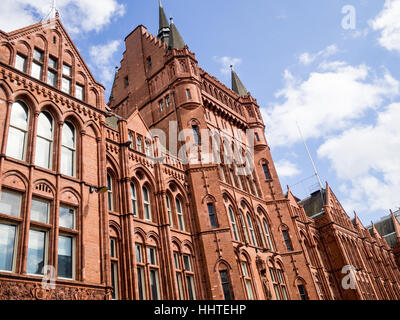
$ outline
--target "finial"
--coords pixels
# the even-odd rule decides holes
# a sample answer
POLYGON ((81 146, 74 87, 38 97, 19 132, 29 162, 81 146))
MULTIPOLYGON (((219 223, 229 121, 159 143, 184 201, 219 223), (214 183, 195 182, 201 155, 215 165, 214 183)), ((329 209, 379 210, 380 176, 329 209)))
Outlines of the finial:
POLYGON ((232 72, 233 70, 233 65, 230 65, 230 68, 232 72))
POLYGON ((173 17, 170 17, 170 23, 173 24, 174 24, 173 19, 173 17))

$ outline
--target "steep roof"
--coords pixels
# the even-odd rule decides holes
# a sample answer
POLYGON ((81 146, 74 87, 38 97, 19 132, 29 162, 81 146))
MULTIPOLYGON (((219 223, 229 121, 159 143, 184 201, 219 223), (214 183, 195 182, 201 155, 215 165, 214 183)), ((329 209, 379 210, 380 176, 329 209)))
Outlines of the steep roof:
POLYGON ((241 96, 245 96, 248 95, 248 91, 247 90, 240 79, 236 72, 232 69, 232 90, 241 96))
POLYGON ((168 44, 169 49, 180 49, 185 47, 186 45, 183 39, 173 21, 171 17, 170 31, 169 44, 169 46, 168 44))
POLYGON ((161 31, 163 30, 161 29, 168 28, 169 30, 170 26, 163 7, 161 1, 162 0, 159 0, 159 31, 161 31))

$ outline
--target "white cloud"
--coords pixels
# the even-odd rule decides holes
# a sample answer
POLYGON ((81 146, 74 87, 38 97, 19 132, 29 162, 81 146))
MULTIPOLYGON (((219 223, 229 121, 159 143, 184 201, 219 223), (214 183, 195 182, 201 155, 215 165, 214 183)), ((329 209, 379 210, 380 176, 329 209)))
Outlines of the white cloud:
POLYGON ((92 67, 98 71, 100 76, 100 80, 106 83, 111 81, 113 78, 115 70, 113 64, 112 65, 113 59, 112 61, 113 56, 117 51, 121 44, 121 41, 115 40, 103 45, 92 46, 89 53, 91 58, 91 63, 92 67))
MULTIPOLYGON (((121 16, 125 13, 125 7, 116 0, 57 0, 57 8, 60 13, 60 17, 70 33, 74 33, 95 31, 98 32, 106 25, 110 23, 113 18, 121 16)), ((50 13, 51 5, 51 1, 47 0, 2 0, 2 9, 0 12, 0 29, 4 31, 8 32, 39 22, 41 18, 45 18, 50 13)))
POLYGON ((299 175, 301 172, 298 168, 296 164, 293 163, 288 160, 283 159, 275 163, 276 168, 279 177, 291 177, 299 175))
POLYGON ((374 30, 381 32, 379 40, 380 45, 390 51, 395 51, 400 52, 400 0, 386 0, 383 10, 379 14, 374 20, 370 21, 370 24, 374 30))
POLYGON ((352 125, 354 120, 361 118, 368 110, 378 109, 383 103, 385 99, 399 95, 400 84, 386 69, 381 76, 376 75, 367 65, 352 66, 339 61, 321 63, 319 70, 311 73, 306 81, 297 79, 289 72, 285 70, 284 79, 286 83, 284 88, 276 94, 276 98, 280 100, 267 108, 262 109, 267 127, 269 138, 272 146, 289 146, 300 140, 299 133, 296 124, 298 122, 305 138, 320 138, 347 128, 352 125))
POLYGON ((300 63, 304 64, 305 65, 309 65, 315 61, 316 59, 321 57, 323 58, 327 58, 337 53, 338 49, 336 45, 331 45, 318 52, 313 54, 307 52, 300 55, 299 59, 300 63))
POLYGON ((318 157, 329 159, 339 179, 345 182, 341 187, 341 191, 347 193, 347 198, 343 202, 344 206, 349 210, 355 209, 361 211, 387 210, 391 208, 397 208, 400 204, 400 112, 400 103, 393 103, 378 114, 376 125, 366 125, 348 129, 339 136, 328 139, 318 150, 318 157))
POLYGON ((231 65, 235 67, 239 66, 242 62, 242 59, 240 58, 235 58, 227 56, 221 57, 214 56, 213 59, 217 62, 221 64, 221 67, 220 72, 224 75, 226 75, 230 73, 231 71, 230 67, 231 65))

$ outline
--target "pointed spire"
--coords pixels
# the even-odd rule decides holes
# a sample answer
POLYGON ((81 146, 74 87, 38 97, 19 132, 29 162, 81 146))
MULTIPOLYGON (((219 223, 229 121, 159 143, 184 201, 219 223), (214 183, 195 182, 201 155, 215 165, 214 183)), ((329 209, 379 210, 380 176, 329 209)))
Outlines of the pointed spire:
POLYGON ((248 95, 248 91, 247 90, 241 81, 237 74, 233 69, 233 66, 231 65, 232 83, 232 90, 241 96, 245 96, 248 95))
POLYGON ((396 234, 396 235, 398 242, 399 244, 400 242, 400 223, 397 219, 395 215, 392 210, 390 210, 391 216, 393 223, 396 234))
POLYGON ((175 25, 173 21, 173 18, 170 18, 171 21, 170 26, 170 30, 169 45, 169 49, 175 49, 173 48, 179 49, 184 48, 186 45, 183 39, 175 25))
POLYGON ((371 221, 372 229, 372 234, 375 239, 382 240, 382 238, 375 226, 376 225, 372 222, 371 221))
POLYGON ((114 99, 114 88, 116 83, 116 79, 118 74, 118 68, 116 65, 115 69, 115 73, 113 82, 111 92, 109 99, 109 101, 115 100, 114 99))
POLYGON ((164 43, 168 43, 169 42, 170 30, 170 26, 163 7, 161 1, 162 0, 159 0, 159 29, 158 38, 164 42, 164 43))
POLYGON ((357 214, 355 210, 354 212, 354 214, 355 218, 354 216, 355 226, 358 228, 356 229, 363 230, 364 228, 364 227, 357 214))

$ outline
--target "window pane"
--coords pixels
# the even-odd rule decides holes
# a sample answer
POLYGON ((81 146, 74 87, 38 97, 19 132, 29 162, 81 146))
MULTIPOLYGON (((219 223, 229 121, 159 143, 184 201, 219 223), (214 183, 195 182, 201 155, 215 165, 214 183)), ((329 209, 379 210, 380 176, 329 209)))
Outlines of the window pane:
POLYGON ((151 288, 152 300, 158 300, 160 299, 159 294, 159 286, 158 271, 156 270, 151 269, 150 272, 150 284, 151 288))
POLYGON ((117 263, 113 262, 112 264, 111 262, 111 279, 113 291, 112 292, 112 298, 113 300, 118 299, 118 272, 117 263))
POLYGON ((144 280, 144 270, 142 267, 138 267, 137 270, 138 286, 139 296, 139 300, 143 300, 146 299, 146 294, 144 286, 145 281, 144 280))
POLYGON ((254 300, 253 290, 252 287, 251 280, 246 280, 246 287, 248 295, 249 300, 254 300))
POLYGON ((142 253, 142 246, 138 244, 136 246, 136 262, 142 263, 143 262, 142 253))
POLYGON ((68 94, 72 93, 71 92, 71 80, 64 78, 62 80, 62 91, 68 94))
POLYGON ((77 84, 76 87, 76 98, 82 100, 84 100, 84 87, 80 85, 77 84))
POLYGON ((190 256, 186 255, 183 256, 184 262, 185 271, 192 271, 191 262, 190 256))
POLYGON ((30 230, 29 235, 28 253, 27 264, 27 274, 43 275, 43 269, 45 265, 45 249, 46 233, 41 231, 30 230))
POLYGON ((157 261, 156 252, 155 248, 148 248, 148 260, 149 264, 153 265, 157 265, 157 261))
POLYGON ((15 102, 12 107, 12 109, 10 123, 12 126, 26 131, 28 128, 28 110, 26 106, 23 103, 19 102, 15 102))
POLYGON ((22 196, 19 194, 11 192, 5 190, 1 190, 3 191, 0 191, 0 213, 11 216, 18 217, 20 216, 22 196))
POLYGON ((64 147, 62 149, 62 156, 61 169, 61 173, 72 177, 73 175, 74 177, 74 151, 71 150, 64 147))
POLYGON ((53 120, 51 116, 46 112, 42 112, 39 116, 38 121, 38 125, 37 134, 40 136, 49 140, 52 140, 53 136, 53 120))
POLYGON ((191 275, 187 275, 186 277, 187 283, 187 287, 189 295, 189 299, 191 300, 195 300, 196 298, 195 292, 194 289, 194 283, 193 276, 191 275))
POLYGON ((181 273, 177 273, 176 275, 177 279, 177 283, 179 296, 179 299, 182 300, 184 299, 183 293, 182 280, 182 275, 181 273))
POLYGON ((57 73, 50 70, 48 70, 47 79, 47 83, 52 86, 55 87, 57 86, 57 73))
POLYGON ((23 160, 24 158, 25 140, 26 134, 25 132, 15 128, 11 127, 9 129, 9 133, 7 147, 7 155, 11 157, 19 160, 23 160))
POLYGON ((63 74, 70 77, 71 75, 71 70, 72 70, 70 66, 64 64, 63 67, 63 74))
POLYGON ((75 129, 73 125, 71 123, 67 122, 66 122, 63 127, 62 135, 63 135, 62 139, 62 143, 63 145, 72 149, 75 149, 75 129))
POLYGON ((48 65, 50 67, 54 69, 57 69, 58 65, 58 61, 57 59, 50 56, 49 58, 48 65))
POLYGON ((38 166, 43 168, 50 169, 50 165, 51 159, 50 161, 51 153, 51 141, 46 140, 39 137, 38 137, 36 142, 36 146, 35 163, 38 166))
POLYGON ((31 205, 31 218, 30 216, 31 221, 41 222, 42 223, 48 223, 48 219, 50 203, 42 201, 33 199, 31 205))
POLYGON ((215 215, 214 206, 212 203, 208 203, 210 204, 207 204, 209 215, 211 226, 213 228, 218 228, 217 223, 215 215))
POLYGON ((34 52, 33 58, 38 61, 41 62, 43 62, 43 52, 39 50, 35 49, 34 52))
POLYGON ((116 240, 112 238, 110 240, 110 255, 112 258, 116 258, 117 257, 116 254, 116 240))
POLYGON ((7 271, 11 272, 13 270, 14 248, 16 233, 16 228, 15 226, 0 224, 0 270, 7 271))
POLYGON ((71 237, 59 236, 58 245, 58 276, 62 278, 72 279, 73 277, 72 258, 72 244, 73 240, 71 237))
POLYGON ((59 222, 59 226, 65 228, 70 229, 74 229, 75 227, 75 210, 73 209, 61 206, 60 209, 59 222))
POLYGON ((26 72, 26 63, 27 59, 25 57, 18 54, 16 56, 15 68, 20 71, 25 72, 26 72))
POLYGON ((223 288, 224 298, 226 300, 231 300, 233 299, 230 288, 230 284, 229 277, 227 271, 223 270, 225 271, 220 271, 220 275, 222 287, 223 288))
POLYGON ((42 74, 42 65, 38 64, 34 62, 32 64, 32 71, 31 75, 36 79, 41 80, 42 74))

